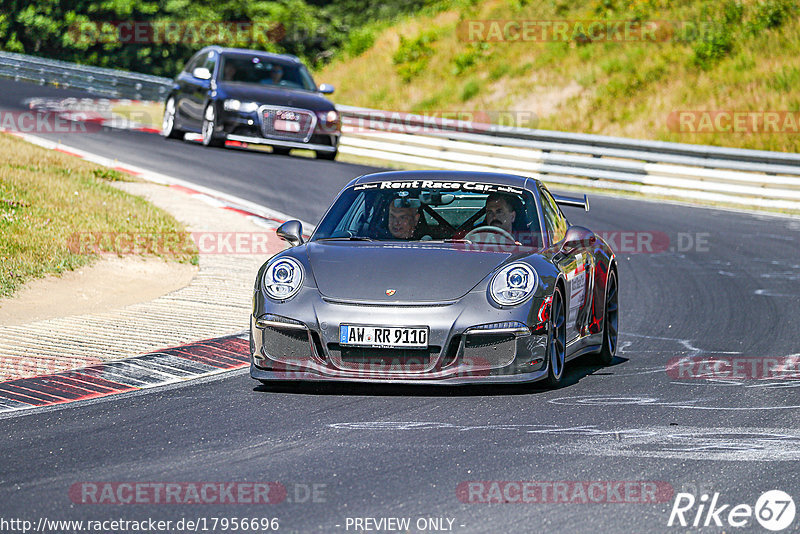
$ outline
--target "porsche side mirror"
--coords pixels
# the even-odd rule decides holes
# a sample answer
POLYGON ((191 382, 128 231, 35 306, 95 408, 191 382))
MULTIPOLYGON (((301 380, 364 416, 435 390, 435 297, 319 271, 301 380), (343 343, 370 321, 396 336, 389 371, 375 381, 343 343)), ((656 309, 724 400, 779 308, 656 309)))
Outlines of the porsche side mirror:
POLYGON ((211 79, 211 73, 208 68, 202 67, 197 67, 192 72, 192 76, 198 79, 207 80, 211 79))
POLYGON ((588 247, 594 245, 596 238, 595 234, 590 230, 584 227, 578 226, 572 226, 567 230, 561 249, 562 252, 568 253, 580 247, 588 247))
POLYGON ((300 221, 296 220, 287 221, 277 228, 276 233, 278 237, 287 242, 292 246, 296 246, 303 243, 302 232, 302 225, 300 221))
POLYGON ((318 90, 320 93, 325 94, 331 94, 333 93, 335 89, 333 85, 325 83, 319 85, 318 90))

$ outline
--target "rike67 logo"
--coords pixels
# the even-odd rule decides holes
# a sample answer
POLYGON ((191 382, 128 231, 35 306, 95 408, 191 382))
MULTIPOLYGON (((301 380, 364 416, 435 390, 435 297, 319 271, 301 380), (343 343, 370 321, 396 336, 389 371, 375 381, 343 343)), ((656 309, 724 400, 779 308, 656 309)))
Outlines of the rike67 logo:
POLYGON ((758 498, 754 506, 747 504, 741 504, 733 505, 721 502, 719 493, 714 493, 712 497, 707 494, 703 494, 697 499, 693 493, 677 493, 668 521, 668 526, 696 527, 723 526, 738 528, 749 526, 754 526, 752 522, 753 517, 764 528, 771 531, 781 531, 792 525, 795 519, 796 509, 794 501, 791 496, 781 490, 772 490, 764 493, 758 498))

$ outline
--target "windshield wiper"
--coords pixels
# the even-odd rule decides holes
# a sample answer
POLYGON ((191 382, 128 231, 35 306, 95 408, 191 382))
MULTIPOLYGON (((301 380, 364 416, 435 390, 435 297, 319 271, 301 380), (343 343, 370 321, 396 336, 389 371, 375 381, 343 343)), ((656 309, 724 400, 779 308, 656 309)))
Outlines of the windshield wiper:
POLYGON ((316 239, 315 241, 340 240, 359 241, 376 241, 373 239, 368 237, 362 236, 342 236, 338 237, 328 237, 316 239))
POLYGON ((447 238, 449 239, 437 240, 435 241, 446 243, 466 243, 470 244, 474 243, 470 240, 462 238, 447 238))

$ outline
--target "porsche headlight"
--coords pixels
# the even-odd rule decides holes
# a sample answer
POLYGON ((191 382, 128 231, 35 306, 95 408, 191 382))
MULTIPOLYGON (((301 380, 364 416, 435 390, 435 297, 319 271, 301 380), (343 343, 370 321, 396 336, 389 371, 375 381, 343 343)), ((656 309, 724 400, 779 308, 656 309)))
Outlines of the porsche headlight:
POLYGON ((236 99, 225 99, 223 106, 226 111, 230 111, 248 113, 256 111, 259 105, 255 102, 242 102, 236 99))
POLYGON ((536 273, 531 267, 526 264, 520 263, 513 263, 501 269, 493 278, 489 287, 489 292, 493 300, 498 304, 504 306, 511 306, 519 304, 528 299, 536 289, 538 281, 536 273))
POLYGON ((293 297, 299 290, 302 284, 304 275, 303 269, 300 263, 292 258, 286 257, 279 259, 268 266, 264 273, 263 280, 264 288, 268 296, 276 300, 287 300, 293 297))

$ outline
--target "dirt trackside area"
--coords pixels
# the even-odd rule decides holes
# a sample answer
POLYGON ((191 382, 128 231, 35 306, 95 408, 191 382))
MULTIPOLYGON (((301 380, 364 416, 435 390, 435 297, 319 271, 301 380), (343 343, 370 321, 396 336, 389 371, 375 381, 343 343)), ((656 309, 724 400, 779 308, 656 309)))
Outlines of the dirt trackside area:
MULTIPOLYGON (((0 135, 0 297, 9 297, 30 281, 51 274, 63 273, 90 265, 101 256, 94 252, 114 252, 104 242, 88 254, 71 246, 76 236, 97 233, 108 235, 175 235, 184 231, 184 225, 164 210, 140 197, 125 191, 117 186, 129 179, 124 174, 57 151, 44 149, 8 135, 0 135)), ((196 250, 186 249, 177 254, 149 254, 145 250, 143 257, 161 255, 160 262, 182 262, 187 265, 180 271, 191 272, 190 263, 197 263, 196 250)), ((117 265, 121 270, 123 265, 138 265, 133 261, 119 261, 117 265)), ((67 279, 61 279, 59 284, 67 284, 67 279)), ((136 267, 132 279, 137 278, 136 267)))
POLYGON ((170 262, 159 258, 130 256, 120 257, 111 256, 103 258, 91 265, 28 282, 10 298, 0 299, 0 324, 11 326, 47 319, 108 311, 130 305, 149 301, 187 286, 197 272, 197 268, 187 263, 170 262))
MULTIPOLYGON (((141 180, 123 181, 121 174, 54 151, 42 151, 22 163, 9 163, 10 152, 0 151, 0 183, 4 198, 13 199, 17 207, 0 226, 0 271, 4 281, 27 265, 31 266, 25 283, 15 280, 14 295, 0 299, 0 381, 40 375, 114 361, 196 341, 239 333, 248 328, 255 272, 269 257, 287 246, 275 233, 278 223, 231 209, 211 197, 180 186, 166 186, 141 180), (92 191, 81 201, 71 202, 70 194, 81 198, 86 184, 92 191), (47 177, 52 199, 37 183, 47 177), (76 174, 82 177, 76 183, 60 181, 76 174), (24 234, 25 225, 35 228, 33 236, 24 234), (44 211, 44 223, 34 207, 44 211), (64 267, 65 258, 74 264, 64 267), (47 262, 54 255, 59 261, 47 262), (36 266, 40 273, 29 273, 36 266)), ((22 143, 15 150, 39 152, 38 148, 22 143)), ((7 137, 0 135, 0 150, 7 137)))

